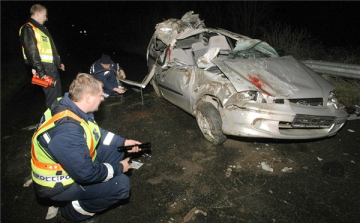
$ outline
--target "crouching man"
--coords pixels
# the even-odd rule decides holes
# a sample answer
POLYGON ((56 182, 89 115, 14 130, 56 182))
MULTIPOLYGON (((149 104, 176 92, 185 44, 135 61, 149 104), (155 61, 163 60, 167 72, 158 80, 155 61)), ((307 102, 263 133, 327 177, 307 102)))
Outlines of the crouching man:
POLYGON ((105 98, 112 96, 121 95, 125 93, 125 90, 122 84, 119 80, 121 78, 125 79, 126 77, 124 70, 112 61, 109 55, 103 54, 102 57, 93 63, 90 68, 90 74, 93 75, 100 80, 103 84, 103 91, 105 98))
MULTIPOLYGON (((91 75, 82 73, 77 75, 76 79, 71 83, 69 91, 64 97, 54 103, 51 108, 46 111, 41 119, 39 127, 33 135, 31 153, 32 157, 31 162, 35 193, 41 197, 56 201, 65 202, 65 206, 60 207, 57 217, 59 222, 83 221, 88 222, 99 222, 100 217, 97 213, 106 209, 122 200, 129 197, 130 187, 129 178, 124 173, 130 169, 129 158, 124 159, 124 153, 117 152, 117 146, 142 144, 138 141, 123 138, 99 127, 94 119, 92 112, 97 111, 100 103, 104 100, 103 96, 102 83, 91 75)), ((134 146, 130 152, 137 152, 141 150, 138 146, 134 146)))

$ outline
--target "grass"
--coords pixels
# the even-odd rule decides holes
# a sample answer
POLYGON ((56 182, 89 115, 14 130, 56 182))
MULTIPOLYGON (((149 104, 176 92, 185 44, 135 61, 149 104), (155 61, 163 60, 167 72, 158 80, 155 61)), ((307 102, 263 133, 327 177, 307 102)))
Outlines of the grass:
POLYGON ((311 59, 316 60, 321 58, 321 53, 320 52, 324 50, 320 41, 319 41, 308 32, 305 28, 301 29, 296 29, 286 24, 279 23, 275 23, 267 28, 262 30, 263 35, 262 39, 268 43, 276 49, 280 49, 284 50, 287 55, 292 55, 299 59, 311 59))
POLYGON ((321 75, 327 80, 335 85, 336 88, 335 93, 339 101, 344 105, 348 107, 352 106, 353 105, 360 105, 360 96, 359 92, 360 86, 360 79, 355 80, 353 79, 344 78, 326 75, 326 74, 321 75))

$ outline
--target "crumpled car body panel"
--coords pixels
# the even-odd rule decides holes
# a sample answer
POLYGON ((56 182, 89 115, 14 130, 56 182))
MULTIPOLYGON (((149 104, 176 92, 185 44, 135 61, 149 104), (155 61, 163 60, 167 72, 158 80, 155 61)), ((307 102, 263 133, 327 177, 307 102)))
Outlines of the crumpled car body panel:
POLYGON ((344 124, 348 115, 344 109, 339 107, 331 93, 335 88, 334 86, 309 68, 291 56, 280 57, 274 49, 266 43, 222 29, 205 28, 197 16, 191 17, 192 13, 186 13, 188 21, 193 19, 192 23, 187 23, 181 20, 171 19, 159 24, 149 44, 147 52, 147 60, 149 68, 156 62, 156 72, 154 76, 154 80, 164 98, 192 115, 196 117, 198 101, 205 101, 213 104, 220 113, 222 124, 221 130, 226 135, 286 139, 302 139, 319 138, 334 135, 344 124))
POLYGON ((286 57, 251 59, 238 59, 212 60, 225 74, 231 81, 238 92, 249 89, 249 82, 258 90, 270 96, 276 97, 298 98, 325 97, 322 91, 318 90, 322 87, 325 91, 329 91, 335 88, 328 82, 318 78, 319 75, 308 69, 294 58, 291 56, 284 56, 286 57))

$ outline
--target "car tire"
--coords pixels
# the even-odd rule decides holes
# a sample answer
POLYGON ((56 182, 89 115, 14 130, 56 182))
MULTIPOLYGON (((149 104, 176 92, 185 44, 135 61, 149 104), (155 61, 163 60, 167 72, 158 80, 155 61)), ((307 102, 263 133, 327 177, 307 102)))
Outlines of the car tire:
POLYGON ((159 98, 163 98, 163 97, 155 80, 153 78, 151 81, 151 85, 152 85, 156 94, 159 98))
POLYGON ((219 112, 214 105, 208 102, 199 102, 199 105, 197 106, 196 113, 196 117, 197 123, 204 137, 209 141, 215 145, 219 145, 223 143, 226 139, 226 137, 223 133, 221 129, 222 127, 222 122, 221 117, 219 112))

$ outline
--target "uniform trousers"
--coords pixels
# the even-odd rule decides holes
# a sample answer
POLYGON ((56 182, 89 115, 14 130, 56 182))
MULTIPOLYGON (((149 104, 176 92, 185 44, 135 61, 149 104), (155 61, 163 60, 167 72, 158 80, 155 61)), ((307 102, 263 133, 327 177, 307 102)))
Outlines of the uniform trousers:
POLYGON ((46 74, 47 75, 54 79, 55 82, 56 80, 56 85, 53 87, 43 88, 44 94, 45 92, 46 107, 49 108, 50 108, 52 104, 57 98, 62 96, 62 88, 59 74, 58 69, 54 64, 48 63, 43 63, 44 65, 45 70, 46 74))
MULTIPOLYGON (((70 221, 82 221, 91 217, 96 213, 103 211, 116 204, 121 200, 128 199, 130 192, 130 182, 128 176, 122 173, 119 173, 108 181, 94 184, 84 185, 73 183, 71 187, 59 194, 50 198, 53 200, 62 202, 67 201, 66 205, 59 208, 63 216, 70 221)), ((99 145, 97 149, 97 155, 96 160, 102 163, 112 163, 116 162, 119 163, 124 157, 124 152, 118 152, 116 147, 111 146, 99 145)))

